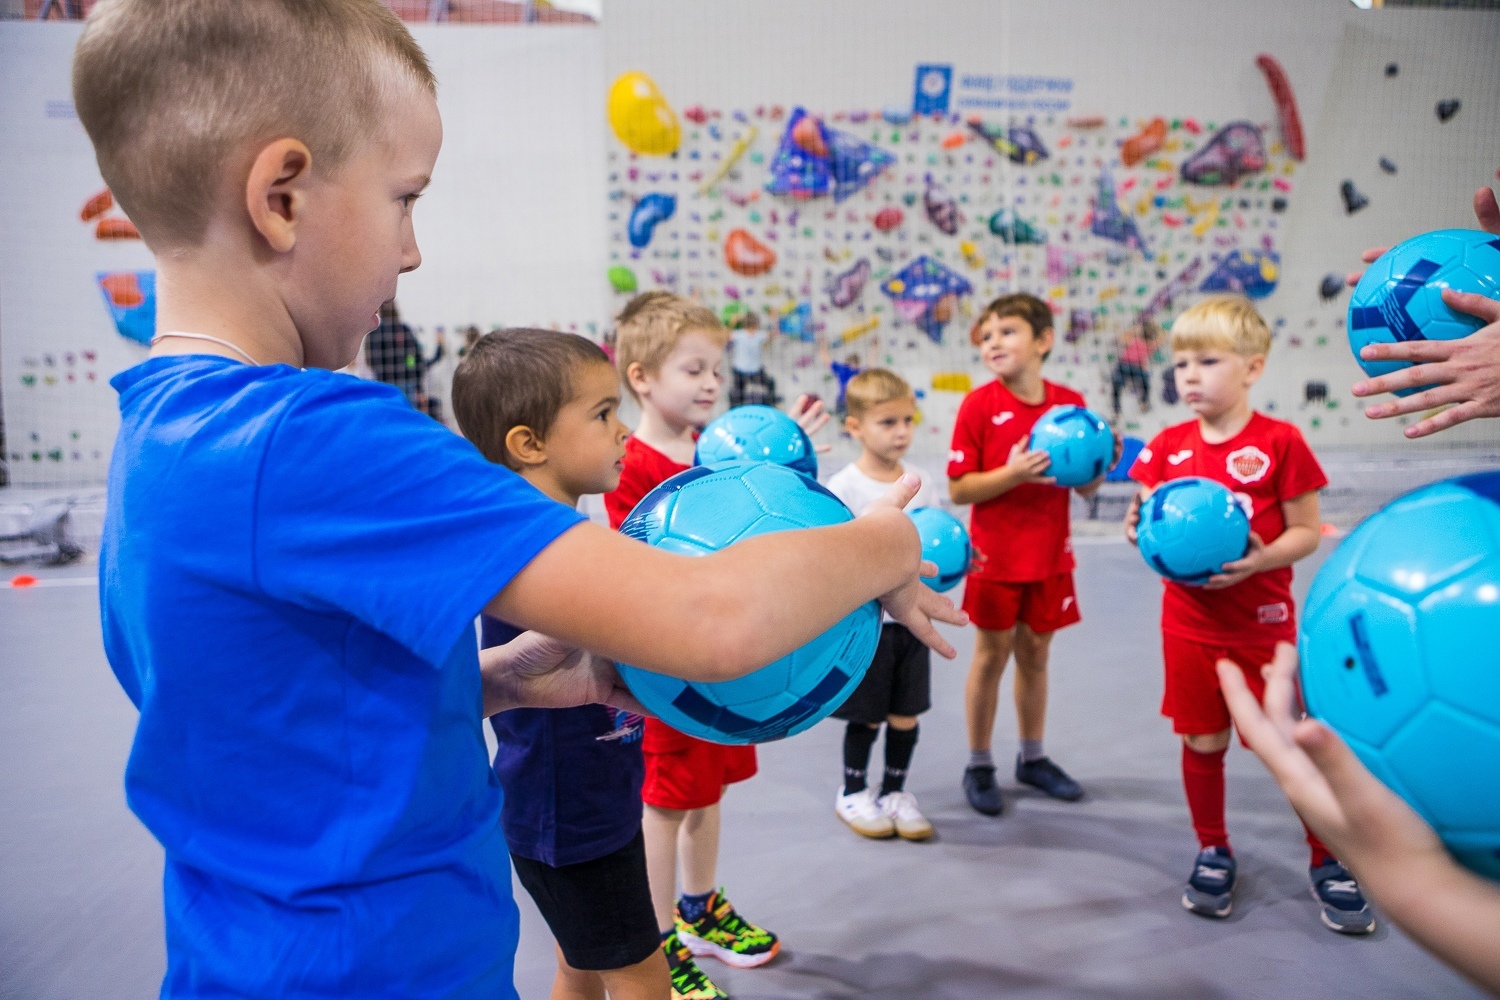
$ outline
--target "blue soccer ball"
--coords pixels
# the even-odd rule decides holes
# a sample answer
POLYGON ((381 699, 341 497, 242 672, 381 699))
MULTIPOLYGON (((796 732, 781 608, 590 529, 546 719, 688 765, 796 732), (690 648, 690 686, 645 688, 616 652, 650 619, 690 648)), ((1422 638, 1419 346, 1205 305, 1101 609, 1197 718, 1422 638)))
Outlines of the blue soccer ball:
POLYGON ((1500 879, 1500 622, 1500 473, 1487 473, 1433 484, 1405 495, 1364 521, 1328 558, 1310 587, 1299 637, 1302 691, 1307 710, 1337 731, 1372 772, 1423 816, 1461 863, 1488 878, 1500 879))
MULTIPOLYGON (((1357 362, 1367 375, 1377 377, 1409 366, 1407 362, 1366 362, 1358 356, 1365 343, 1460 339, 1485 325, 1479 318, 1454 311, 1444 303, 1440 294, 1446 288, 1500 298, 1500 237, 1476 230, 1450 229, 1427 233, 1403 242, 1379 257, 1359 280, 1350 299, 1347 321, 1349 340, 1357 362)), ((1396 391, 1399 396, 1421 391, 1420 386, 1396 391)))
MULTIPOLYGON (((655 715, 678 731, 721 744, 761 743, 799 733, 820 721, 846 700, 864 676, 878 643, 881 614, 874 601, 858 608, 819 637, 778 660, 734 681, 693 683, 620 663, 619 672, 634 695, 655 715)), ((819 483, 786 467, 764 462, 730 462, 694 467, 667 480, 641 500, 622 525, 621 532, 670 552, 705 556, 743 539, 770 533, 838 524, 853 519, 845 505, 819 483)))
POLYGON ((1105 474, 1112 464, 1114 453, 1114 436, 1107 422, 1084 407, 1075 405, 1058 405, 1046 412, 1033 427, 1027 449, 1047 451, 1051 459, 1046 474, 1055 478, 1058 485, 1066 487, 1082 486, 1105 474))
POLYGON ((1199 587, 1220 571, 1224 563, 1241 559, 1248 549, 1250 530, 1249 518, 1233 493, 1220 483, 1201 477, 1188 477, 1164 482, 1141 504, 1137 535, 1138 549, 1149 565, 1166 579, 1199 587))
POLYGON ((970 566, 972 551, 969 536, 962 523, 947 511, 933 507, 924 507, 909 511, 909 515, 916 525, 922 542, 922 558, 938 566, 938 575, 931 577, 921 577, 922 582, 935 591, 946 592, 963 580, 970 566))
POLYGON ((813 479, 817 479, 818 465, 814 446, 806 432, 791 417, 773 407, 762 405, 749 405, 732 408, 712 421, 704 428, 697 442, 694 464, 705 465, 719 462, 753 460, 770 462, 789 467, 813 479))

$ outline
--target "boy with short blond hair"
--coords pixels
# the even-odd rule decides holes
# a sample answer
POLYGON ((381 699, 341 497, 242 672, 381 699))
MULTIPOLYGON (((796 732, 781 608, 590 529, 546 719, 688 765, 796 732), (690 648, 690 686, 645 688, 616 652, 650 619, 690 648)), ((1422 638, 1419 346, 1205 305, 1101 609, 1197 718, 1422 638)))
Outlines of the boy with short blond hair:
MULTIPOLYGON (((505 795, 500 819, 516 873, 548 924, 556 942, 558 967, 552 1000, 590 1000, 607 994, 617 1000, 664 1000, 671 992, 652 907, 641 828, 642 716, 631 711, 598 704, 564 708, 515 708, 489 718, 498 745, 493 765, 505 795)), ((628 428, 618 419, 620 392, 617 371, 601 348, 579 335, 538 329, 508 329, 477 338, 453 374, 452 405, 462 431, 490 461, 505 465, 555 501, 575 509, 583 495, 604 494, 617 486, 628 428)), ((481 616, 483 649, 504 646, 522 634, 515 626, 486 614, 481 616)))
POLYGON ((163 846, 167 968, 161 996, 422 996, 510 998, 518 923, 482 718, 508 708, 631 703, 610 661, 616 658, 691 680, 729 680, 790 652, 874 597, 946 654, 927 616, 963 620, 918 583, 921 543, 899 506, 912 483, 855 523, 753 539, 699 560, 669 555, 592 525, 408 405, 397 389, 329 371, 351 363, 402 273, 420 265, 410 210, 433 171, 443 132, 430 71, 403 24, 374 0, 101 0, 84 29, 74 63, 74 101, 108 184, 138 227, 158 269, 157 336, 149 359, 113 377, 121 407, 99 563, 103 643, 114 673, 141 714, 125 776, 127 803, 163 846), (472 623, 481 610, 536 631, 479 656, 472 623))
MULTIPOLYGON (((1295 642, 1296 630, 1292 586, 1292 565, 1317 549, 1321 525, 1317 492, 1328 480, 1297 427, 1252 410, 1248 393, 1263 373, 1273 337, 1248 299, 1227 294, 1204 299, 1175 319, 1170 336, 1178 392, 1197 417, 1161 431, 1140 454, 1129 474, 1144 486, 1127 515, 1127 537, 1133 542, 1142 498, 1182 477, 1206 477, 1230 488, 1249 517, 1252 531, 1248 551, 1199 588, 1165 580, 1161 625, 1166 676, 1162 710, 1182 740, 1181 763, 1184 788, 1200 848, 1181 900, 1185 909, 1221 919, 1231 913, 1237 869, 1225 825, 1224 757, 1230 741, 1231 720, 1214 665, 1222 658, 1236 663, 1258 698, 1265 689, 1260 667, 1272 659, 1277 641, 1295 642)), ((1311 885, 1325 926, 1343 933, 1369 933, 1375 918, 1352 877, 1308 829, 1311 885)))
MULTIPOLYGON (((947 473, 950 497, 957 504, 973 504, 970 533, 977 555, 965 587, 964 606, 977 628, 976 643, 964 694, 970 756, 962 782, 970 806, 984 815, 999 815, 1004 808, 991 749, 1000 681, 1012 653, 1016 663, 1014 690, 1019 740, 1015 778, 1059 800, 1076 801, 1084 790, 1045 754, 1044 743, 1050 644, 1055 631, 1081 621, 1072 576, 1075 565, 1070 537, 1069 492, 1045 473, 1051 459, 1045 451, 1026 450, 1033 425, 1055 405, 1085 405, 1084 397, 1073 389, 1042 379, 1042 367, 1054 343, 1051 308, 1035 296, 1019 292, 997 298, 986 306, 971 330, 971 341, 995 379, 966 396, 956 418, 947 473)), ((1077 489, 1085 497, 1098 489, 1099 480, 1077 489)))
MULTIPOLYGON (((718 745, 681 733, 655 718, 646 719, 643 829, 655 912, 676 995, 711 999, 726 996, 697 965, 694 958, 711 955, 739 968, 757 967, 773 959, 781 947, 776 935, 741 918, 717 885, 716 868, 720 829, 720 802, 728 785, 749 779, 758 769, 753 745, 718 745), (680 866, 682 895, 676 894, 680 866)), ((660 483, 692 466, 698 434, 709 420, 720 394, 722 357, 730 334, 713 311, 671 292, 649 291, 632 298, 616 319, 616 357, 620 376, 642 410, 639 423, 626 443, 624 463, 617 488, 603 497, 612 528, 618 529, 635 505, 660 483)))
MULTIPOLYGON (((930 709, 930 663, 927 650, 904 626, 890 620, 884 621, 877 649, 861 683, 833 716, 847 721, 844 743, 844 780, 835 802, 836 814, 858 834, 877 839, 897 836, 909 840, 926 840, 934 831, 905 785, 919 731, 917 716, 930 709), (866 779, 872 745, 885 723, 885 769, 878 795, 866 779)), ((856 516, 905 474, 915 473, 922 483, 910 507, 938 506, 939 498, 931 477, 923 468, 904 466, 901 460, 912 442, 917 403, 911 386, 897 374, 885 369, 866 369, 853 376, 847 385, 844 430, 862 446, 859 457, 830 478, 826 485, 856 516)))

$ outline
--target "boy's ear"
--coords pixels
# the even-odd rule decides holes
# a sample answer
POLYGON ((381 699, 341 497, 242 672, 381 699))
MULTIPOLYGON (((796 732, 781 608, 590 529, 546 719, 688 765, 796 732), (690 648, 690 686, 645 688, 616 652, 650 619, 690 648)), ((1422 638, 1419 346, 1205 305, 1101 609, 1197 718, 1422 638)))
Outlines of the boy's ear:
POLYGON ((627 384, 638 397, 643 396, 649 388, 647 374, 640 362, 631 362, 623 374, 627 384))
POLYGON ((1053 327, 1049 326, 1037 332, 1035 338, 1038 342, 1044 354, 1048 354, 1053 349, 1055 340, 1055 332, 1053 327))
POLYGON ((246 207, 252 223, 273 251, 283 253, 290 251, 296 243, 296 228, 306 207, 307 188, 311 178, 311 153, 300 140, 284 138, 270 143, 260 150, 251 166, 245 189, 246 207))
POLYGON ((851 415, 846 415, 843 421, 843 429, 852 436, 856 435, 859 429, 860 423, 859 419, 851 415))
POLYGON ((1254 384, 1264 373, 1267 359, 1265 355, 1256 354, 1246 358, 1246 374, 1247 384, 1254 384))
POLYGON ((504 445, 514 461, 524 468, 537 466, 543 464, 547 457, 544 443, 529 426, 520 425, 511 428, 505 436, 504 445))

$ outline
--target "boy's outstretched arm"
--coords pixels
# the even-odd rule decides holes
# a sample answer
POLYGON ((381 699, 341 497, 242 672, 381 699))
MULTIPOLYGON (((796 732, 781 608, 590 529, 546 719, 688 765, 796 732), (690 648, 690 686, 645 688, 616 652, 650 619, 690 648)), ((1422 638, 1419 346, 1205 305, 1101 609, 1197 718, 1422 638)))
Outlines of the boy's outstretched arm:
POLYGON ((497 617, 622 662, 695 681, 725 680, 743 675, 802 646, 869 600, 880 598, 892 616, 940 654, 952 658, 956 652, 935 630, 932 620, 964 625, 968 619, 949 602, 919 583, 920 544, 914 525, 900 509, 917 492, 918 479, 906 475, 889 493, 848 524, 750 538, 704 558, 665 553, 588 522, 568 530, 533 559, 485 609, 497 617))
POLYGON ((1247 687, 1239 667, 1224 659, 1216 665, 1225 699, 1241 735, 1270 771, 1298 814, 1356 876, 1361 886, 1394 923, 1431 953, 1486 990, 1500 994, 1500 888, 1456 865, 1430 827, 1393 792, 1376 779, 1338 736, 1320 722, 1302 717, 1296 679, 1297 655, 1291 644, 1278 644, 1274 662, 1267 667, 1264 711, 1247 687))

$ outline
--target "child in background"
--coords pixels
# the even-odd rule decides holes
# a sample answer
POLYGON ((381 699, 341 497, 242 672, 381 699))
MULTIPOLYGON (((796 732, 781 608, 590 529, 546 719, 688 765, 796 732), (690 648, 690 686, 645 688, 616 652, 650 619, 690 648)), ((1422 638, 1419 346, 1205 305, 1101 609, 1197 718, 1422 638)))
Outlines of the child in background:
POLYGON ((1154 322, 1147 320, 1131 326, 1121 338, 1119 354, 1111 376, 1111 397, 1113 414, 1118 419, 1121 413, 1121 391, 1128 386, 1137 397, 1141 413, 1150 412, 1150 374, 1149 367, 1152 353, 1159 340, 1160 331, 1154 322))
MULTIPOLYGON (((721 799, 726 787, 756 774, 755 747, 717 745, 684 734, 653 718, 645 723, 644 833, 653 900, 674 987, 682 996, 723 996, 692 959, 708 954, 740 969, 760 966, 776 956, 780 943, 775 935, 741 918, 716 882, 721 799), (673 904, 680 862, 683 892, 673 904)), ((612 528, 618 529, 635 505, 657 485, 692 465, 698 433, 708 422, 720 395, 722 358, 729 334, 712 310, 669 292, 653 291, 637 295, 622 310, 616 324, 617 368, 641 410, 640 422, 627 442, 619 486, 603 498, 612 528)), ((797 419, 811 432, 827 421, 820 404, 807 405, 805 397, 797 402, 797 419)))
POLYGON ((835 414, 842 416, 846 413, 846 393, 849 382, 862 370, 860 366, 860 356, 856 353, 849 353, 843 362, 833 360, 826 337, 819 333, 817 337, 817 349, 820 363, 826 366, 837 380, 839 387, 835 407, 835 414))
MULTIPOLYGON (((970 806, 985 815, 998 815, 1004 808, 991 750, 1000 679, 1013 652, 1017 668, 1014 686, 1020 745, 1015 768, 1016 779, 1060 800, 1077 801, 1083 789, 1045 754, 1044 746, 1049 648, 1053 633, 1080 620, 1072 577, 1075 564, 1071 547, 1068 491, 1047 475, 1048 453, 1025 450, 1032 427, 1052 406, 1085 403, 1076 391, 1044 380, 1040 372, 1054 341, 1051 310, 1042 300, 1025 293, 998 297, 983 310, 970 335, 995 380, 972 391, 962 402, 955 422, 948 471, 950 497, 955 504, 973 504, 970 533, 977 555, 966 584, 964 607, 977 627, 976 646, 966 685, 965 705, 971 755, 962 782, 970 806)), ((1077 489, 1085 497, 1098 489, 1098 481, 1077 489)))
POLYGON ((763 350, 777 333, 774 326, 762 329, 757 312, 734 304, 737 308, 728 320, 730 332, 729 349, 734 382, 729 392, 729 406, 734 407, 750 404, 775 406, 778 401, 775 381, 764 368, 763 350))
MULTIPOLYGON (((930 708, 930 666, 928 651, 904 626, 888 620, 883 623, 877 650, 862 682, 833 716, 847 721, 844 743, 844 784, 836 799, 836 814, 856 832, 871 838, 898 836, 910 840, 926 840, 934 830, 904 786, 919 733, 917 716, 930 708), (878 796, 865 780, 872 748, 882 723, 886 725, 885 768, 878 796)), ((848 382, 844 428, 862 447, 860 456, 829 479, 826 486, 857 515, 906 473, 916 474, 922 483, 908 509, 938 505, 938 496, 930 475, 920 467, 905 467, 901 460, 911 444, 917 404, 911 387, 899 376, 885 369, 865 369, 848 382)))
MULTIPOLYGON (((494 768, 505 794, 501 822, 517 876, 532 897, 557 941, 558 970, 551 997, 563 1000, 664 1000, 671 989, 652 907, 641 828, 642 716, 596 703, 562 709, 518 708, 491 716, 497 746, 494 768)), ((619 381, 615 368, 598 345, 572 333, 512 328, 475 339, 454 374, 452 396, 455 416, 466 437, 491 461, 513 470, 551 499, 575 509, 581 495, 606 493, 618 483, 628 428, 618 419, 619 381)), ((490 615, 482 615, 482 648, 511 643, 522 631, 490 615)))
MULTIPOLYGON (((1133 502, 1126 520, 1126 536, 1134 543, 1140 501, 1162 483, 1188 476, 1208 477, 1232 490, 1252 522, 1249 552, 1199 588, 1165 581, 1161 625, 1166 676, 1162 710, 1182 739, 1181 763, 1184 787, 1200 850, 1181 899, 1185 908, 1208 917, 1223 918, 1231 913, 1237 871, 1225 824, 1224 757, 1230 741, 1231 719, 1214 665, 1222 658, 1238 664, 1257 698, 1265 690, 1261 667, 1273 659, 1276 643, 1296 641, 1291 566, 1317 549, 1321 525, 1317 492, 1328 480, 1297 427, 1253 411, 1249 391, 1263 374, 1272 333, 1248 300, 1237 296, 1213 296, 1188 309, 1173 324, 1171 343, 1177 387, 1197 418, 1163 430, 1142 450, 1130 473, 1145 488, 1133 502)), ((1341 933, 1362 934, 1374 930, 1374 917, 1355 880, 1309 829, 1311 887, 1326 926, 1341 933)))
POLYGON ((121 408, 99 561, 102 640, 113 672, 140 714, 124 779, 127 803, 164 848, 165 997, 516 997, 511 975, 519 928, 500 817, 503 797, 486 752, 482 719, 504 709, 630 702, 610 659, 697 681, 730 680, 789 653, 874 598, 945 655, 953 655, 927 618, 964 619, 919 583, 920 539, 899 506, 916 488, 909 479, 851 523, 755 538, 702 558, 674 556, 591 524, 412 408, 398 389, 330 371, 350 364, 402 274, 420 265, 411 209, 431 177, 443 136, 431 69, 404 24, 377 0, 101 0, 80 35, 73 65, 73 101, 108 188, 139 230, 158 271, 157 335, 148 359, 112 378, 121 408), (473 628, 480 610, 535 631, 480 655, 473 628))

